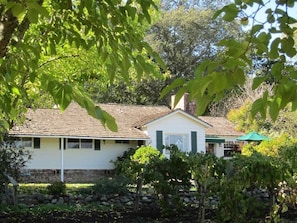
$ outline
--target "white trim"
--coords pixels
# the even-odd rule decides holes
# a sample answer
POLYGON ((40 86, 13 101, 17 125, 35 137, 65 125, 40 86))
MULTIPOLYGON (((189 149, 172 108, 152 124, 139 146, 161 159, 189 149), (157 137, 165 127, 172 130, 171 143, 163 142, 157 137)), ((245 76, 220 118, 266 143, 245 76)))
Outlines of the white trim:
POLYGON ((132 140, 130 141, 137 140, 147 140, 151 139, 149 137, 145 138, 134 138, 116 137, 102 137, 84 136, 74 136, 68 135, 70 136, 60 135, 41 135, 27 134, 29 135, 23 134, 9 134, 9 136, 14 137, 25 137, 42 138, 69 138, 84 139, 109 140, 132 140))
POLYGON ((177 113, 179 113, 198 123, 207 128, 209 128, 213 126, 211 125, 195 116, 191 115, 184 111, 179 109, 177 109, 170 113, 156 119, 149 122, 143 125, 146 127, 155 123, 161 120, 169 117, 177 113))
POLYGON ((64 138, 61 138, 61 172, 60 170, 61 178, 61 182, 64 182, 64 146, 65 148, 64 142, 64 138))

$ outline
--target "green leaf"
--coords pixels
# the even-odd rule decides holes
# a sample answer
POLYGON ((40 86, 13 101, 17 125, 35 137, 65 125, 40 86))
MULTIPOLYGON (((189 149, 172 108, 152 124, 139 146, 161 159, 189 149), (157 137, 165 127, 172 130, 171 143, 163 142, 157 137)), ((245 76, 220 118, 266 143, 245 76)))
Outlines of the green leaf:
POLYGON ((206 95, 202 96, 204 97, 197 97, 196 99, 197 111, 197 115, 201 115, 204 114, 205 111, 207 107, 212 100, 212 98, 210 96, 206 95))
POLYGON ((226 89, 227 81, 227 79, 222 73, 214 72, 211 75, 212 79, 212 83, 210 84, 208 88, 210 96, 211 95, 213 95, 225 89, 226 89))
POLYGON ((95 106, 93 110, 92 108, 92 111, 89 111, 89 115, 90 114, 97 119, 101 120, 102 123, 105 127, 105 121, 103 111, 99 106, 95 106))
POLYGON ((266 118, 266 114, 267 106, 266 99, 260 98, 258 99, 252 104, 252 108, 251 111, 252 117, 255 117, 257 113, 260 113, 262 117, 263 118, 265 119, 266 118))
POLYGON ((104 111, 103 114, 106 121, 106 125, 111 131, 116 132, 118 131, 118 127, 114 118, 108 113, 104 111))
POLYGON ((126 10, 128 11, 128 14, 134 21, 135 17, 137 11, 135 7, 130 6, 126 6, 126 10))
POLYGON ((284 52, 290 57, 292 57, 296 55, 296 49, 294 47, 295 42, 293 38, 291 37, 286 37, 288 38, 283 38, 281 41, 281 48, 282 52, 284 52))
POLYGON ((176 91, 174 102, 174 108, 180 100, 184 95, 186 92, 187 94, 187 90, 186 86, 181 87, 177 92, 176 91))
POLYGON ((282 71, 284 68, 284 64, 280 62, 276 62, 278 63, 273 64, 271 68, 271 73, 276 77, 280 77, 282 75, 282 71))
POLYGON ((12 14, 16 17, 18 18, 25 12, 25 8, 22 4, 18 3, 16 3, 12 5, 11 10, 12 14))
POLYGON ((268 54, 271 59, 275 59, 278 58, 279 54, 278 52, 279 48, 279 45, 281 41, 282 40, 278 37, 279 38, 276 38, 272 41, 270 45, 270 49, 269 54, 268 54))
POLYGON ((255 90, 257 88, 264 82, 268 79, 268 76, 264 76, 262 77, 256 77, 253 79, 252 90, 255 90))
POLYGON ((185 81, 185 79, 183 78, 176 78, 171 84, 163 89, 160 95, 160 98, 162 98, 167 94, 173 90, 184 85, 185 81))
POLYGON ((223 9, 220 9, 216 11, 213 16, 213 19, 217 19, 218 16, 223 13, 223 9))
POLYGON ((254 34, 261 30, 262 28, 263 30, 263 25, 257 24, 258 25, 254 25, 251 30, 251 33, 254 34))
POLYGON ((38 13, 35 8, 30 8, 28 11, 27 15, 30 22, 33 23, 37 23, 38 21, 38 13))
POLYGON ((230 4, 226 6, 222 9, 224 12, 223 20, 231 22, 232 21, 233 21, 238 14, 240 10, 239 9, 235 4, 230 4))
POLYGON ((12 87, 12 93, 16 95, 21 95, 19 89, 15 87, 12 87))
POLYGON ((269 112, 270 116, 274 122, 276 120, 279 114, 280 109, 279 106, 279 100, 276 100, 272 101, 269 105, 269 112))

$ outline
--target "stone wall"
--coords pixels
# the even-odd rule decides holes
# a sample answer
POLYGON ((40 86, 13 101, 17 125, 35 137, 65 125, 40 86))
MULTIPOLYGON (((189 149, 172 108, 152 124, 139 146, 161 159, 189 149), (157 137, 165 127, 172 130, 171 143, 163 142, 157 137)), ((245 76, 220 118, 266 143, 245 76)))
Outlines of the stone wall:
MULTIPOLYGON (((71 169, 68 169, 64 170, 64 182, 69 183, 94 183, 99 178, 103 176, 110 176, 113 174, 113 170, 89 170, 71 169)), ((58 181, 62 180, 61 179, 61 173, 59 169, 53 170, 55 169, 32 169, 30 170, 25 171, 27 172, 21 174, 21 178, 19 182, 24 183, 50 183, 58 181)))

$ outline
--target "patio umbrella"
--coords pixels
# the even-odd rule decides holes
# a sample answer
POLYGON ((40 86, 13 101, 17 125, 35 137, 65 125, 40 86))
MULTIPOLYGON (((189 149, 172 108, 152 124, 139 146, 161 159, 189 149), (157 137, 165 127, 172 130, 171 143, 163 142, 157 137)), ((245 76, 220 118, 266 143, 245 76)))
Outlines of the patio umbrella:
POLYGON ((239 141, 258 141, 269 140, 269 138, 256 132, 251 132, 238 138, 236 139, 239 141))

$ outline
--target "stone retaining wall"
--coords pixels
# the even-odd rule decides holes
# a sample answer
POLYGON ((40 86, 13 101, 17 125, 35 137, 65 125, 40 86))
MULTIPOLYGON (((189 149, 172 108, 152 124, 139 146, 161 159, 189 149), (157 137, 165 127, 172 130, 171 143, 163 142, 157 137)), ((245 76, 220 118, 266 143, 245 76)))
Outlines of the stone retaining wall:
MULTIPOLYGON (((65 169, 64 172, 64 182, 69 183, 94 183, 99 178, 103 176, 109 176, 113 174, 113 170, 91 170, 69 169, 65 169)), ((29 170, 25 171, 27 172, 21 174, 21 177, 20 182, 23 183, 49 183, 56 182, 61 180, 61 174, 59 169, 54 170, 52 169, 33 169, 29 170)))
MULTIPOLYGON (((122 196, 118 194, 106 195, 73 195, 71 194, 57 197, 52 195, 47 195, 38 193, 31 195, 24 195, 22 194, 17 197, 18 204, 22 204, 29 207, 41 204, 53 204, 62 205, 62 204, 79 206, 91 203, 95 203, 99 205, 111 207, 118 207, 133 208, 135 199, 136 199, 136 193, 130 192, 127 194, 122 196)), ((156 195, 150 194, 143 194, 140 198, 139 208, 147 208, 151 209, 159 207, 159 199, 156 195)), ((194 192, 184 192, 180 194, 180 195, 184 206, 199 207, 199 202, 196 197, 194 192)), ((266 190, 257 190, 252 196, 258 199, 259 202, 269 202, 269 196, 266 190)), ((215 197, 208 197, 206 201, 205 207, 208 209, 216 209, 218 206, 218 199, 215 197)), ((0 201, 2 205, 10 204, 8 199, 4 197, 0 197, 0 201)), ((175 202, 171 199, 171 195, 169 195, 169 202, 175 202)))

